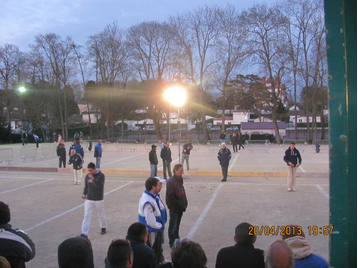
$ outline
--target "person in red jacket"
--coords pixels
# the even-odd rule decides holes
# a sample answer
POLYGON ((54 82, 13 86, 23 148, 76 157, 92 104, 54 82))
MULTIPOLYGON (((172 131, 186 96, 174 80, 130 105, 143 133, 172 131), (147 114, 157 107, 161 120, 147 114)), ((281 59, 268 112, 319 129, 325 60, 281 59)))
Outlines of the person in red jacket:
POLYGON ((183 214, 186 210, 188 203, 185 191, 183 184, 183 178, 182 176, 184 172, 182 164, 176 164, 173 169, 174 175, 168 180, 167 184, 166 197, 166 201, 170 214, 169 229, 168 227, 169 244, 171 248, 176 238, 179 238, 179 230, 181 219, 183 214))

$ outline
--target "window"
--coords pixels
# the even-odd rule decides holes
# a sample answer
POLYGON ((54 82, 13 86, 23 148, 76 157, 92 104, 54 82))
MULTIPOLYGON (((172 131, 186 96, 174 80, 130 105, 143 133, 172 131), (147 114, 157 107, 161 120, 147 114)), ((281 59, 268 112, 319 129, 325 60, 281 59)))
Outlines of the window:
POLYGON ((298 122, 301 123, 302 123, 302 119, 299 119, 298 122))

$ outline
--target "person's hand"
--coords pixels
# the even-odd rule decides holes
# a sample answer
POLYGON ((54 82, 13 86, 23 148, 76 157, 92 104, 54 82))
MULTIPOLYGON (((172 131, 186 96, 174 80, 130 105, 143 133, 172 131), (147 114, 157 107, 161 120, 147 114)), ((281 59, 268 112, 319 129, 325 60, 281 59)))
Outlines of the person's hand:
POLYGON ((94 179, 93 175, 92 174, 88 174, 88 178, 92 180, 94 179))
POLYGON ((86 199, 86 196, 84 195, 83 194, 82 199, 86 199))
POLYGON ((299 167, 300 165, 301 164, 297 164, 296 167, 299 167))

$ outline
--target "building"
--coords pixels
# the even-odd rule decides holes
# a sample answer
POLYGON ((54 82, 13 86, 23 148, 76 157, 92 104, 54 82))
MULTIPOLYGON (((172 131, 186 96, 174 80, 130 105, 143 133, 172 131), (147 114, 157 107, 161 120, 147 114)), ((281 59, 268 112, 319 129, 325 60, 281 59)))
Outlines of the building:
MULTIPOLYGON (((260 134, 266 134, 264 133, 276 135, 273 122, 243 122, 241 125, 241 132, 251 134, 255 133, 260 134)), ((280 137, 285 137, 286 135, 286 126, 284 122, 277 122, 279 131, 280 137)))

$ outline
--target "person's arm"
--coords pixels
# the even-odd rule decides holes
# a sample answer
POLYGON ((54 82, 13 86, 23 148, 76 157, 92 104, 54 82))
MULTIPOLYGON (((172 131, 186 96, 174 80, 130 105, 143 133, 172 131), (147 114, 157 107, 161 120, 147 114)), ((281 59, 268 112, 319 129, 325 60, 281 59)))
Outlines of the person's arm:
POLYGON ((154 229, 160 229, 162 228, 162 224, 156 221, 156 218, 154 214, 154 210, 150 203, 148 203, 144 205, 144 209, 143 210, 147 225, 154 229))
POLYGON ((106 176, 102 173, 101 172, 100 176, 97 181, 94 180, 94 176, 90 174, 89 173, 89 177, 91 176, 93 177, 92 181, 93 179, 93 183, 96 188, 100 189, 104 187, 105 177, 106 176))
POLYGON ((299 165, 301 165, 302 161, 302 159, 299 151, 297 149, 297 157, 299 161, 299 165))
POLYGON ((83 194, 82 198, 85 199, 86 199, 88 191, 88 182, 87 184, 88 179, 88 175, 86 175, 85 180, 83 194))
POLYGON ((25 249, 23 252, 22 251, 25 262, 27 262, 34 258, 35 256, 35 245, 28 235, 23 231, 20 229, 16 229, 16 234, 26 241, 26 242, 30 247, 31 248, 25 247, 23 248, 25 249))
POLYGON ((173 183, 168 181, 167 183, 166 196, 166 201, 167 205, 169 208, 173 206, 173 205, 176 206, 178 202, 178 199, 176 195, 175 188, 173 184, 173 183))
POLYGON ((228 148, 229 153, 228 158, 228 162, 229 162, 232 156, 231 153, 231 152, 228 148))

